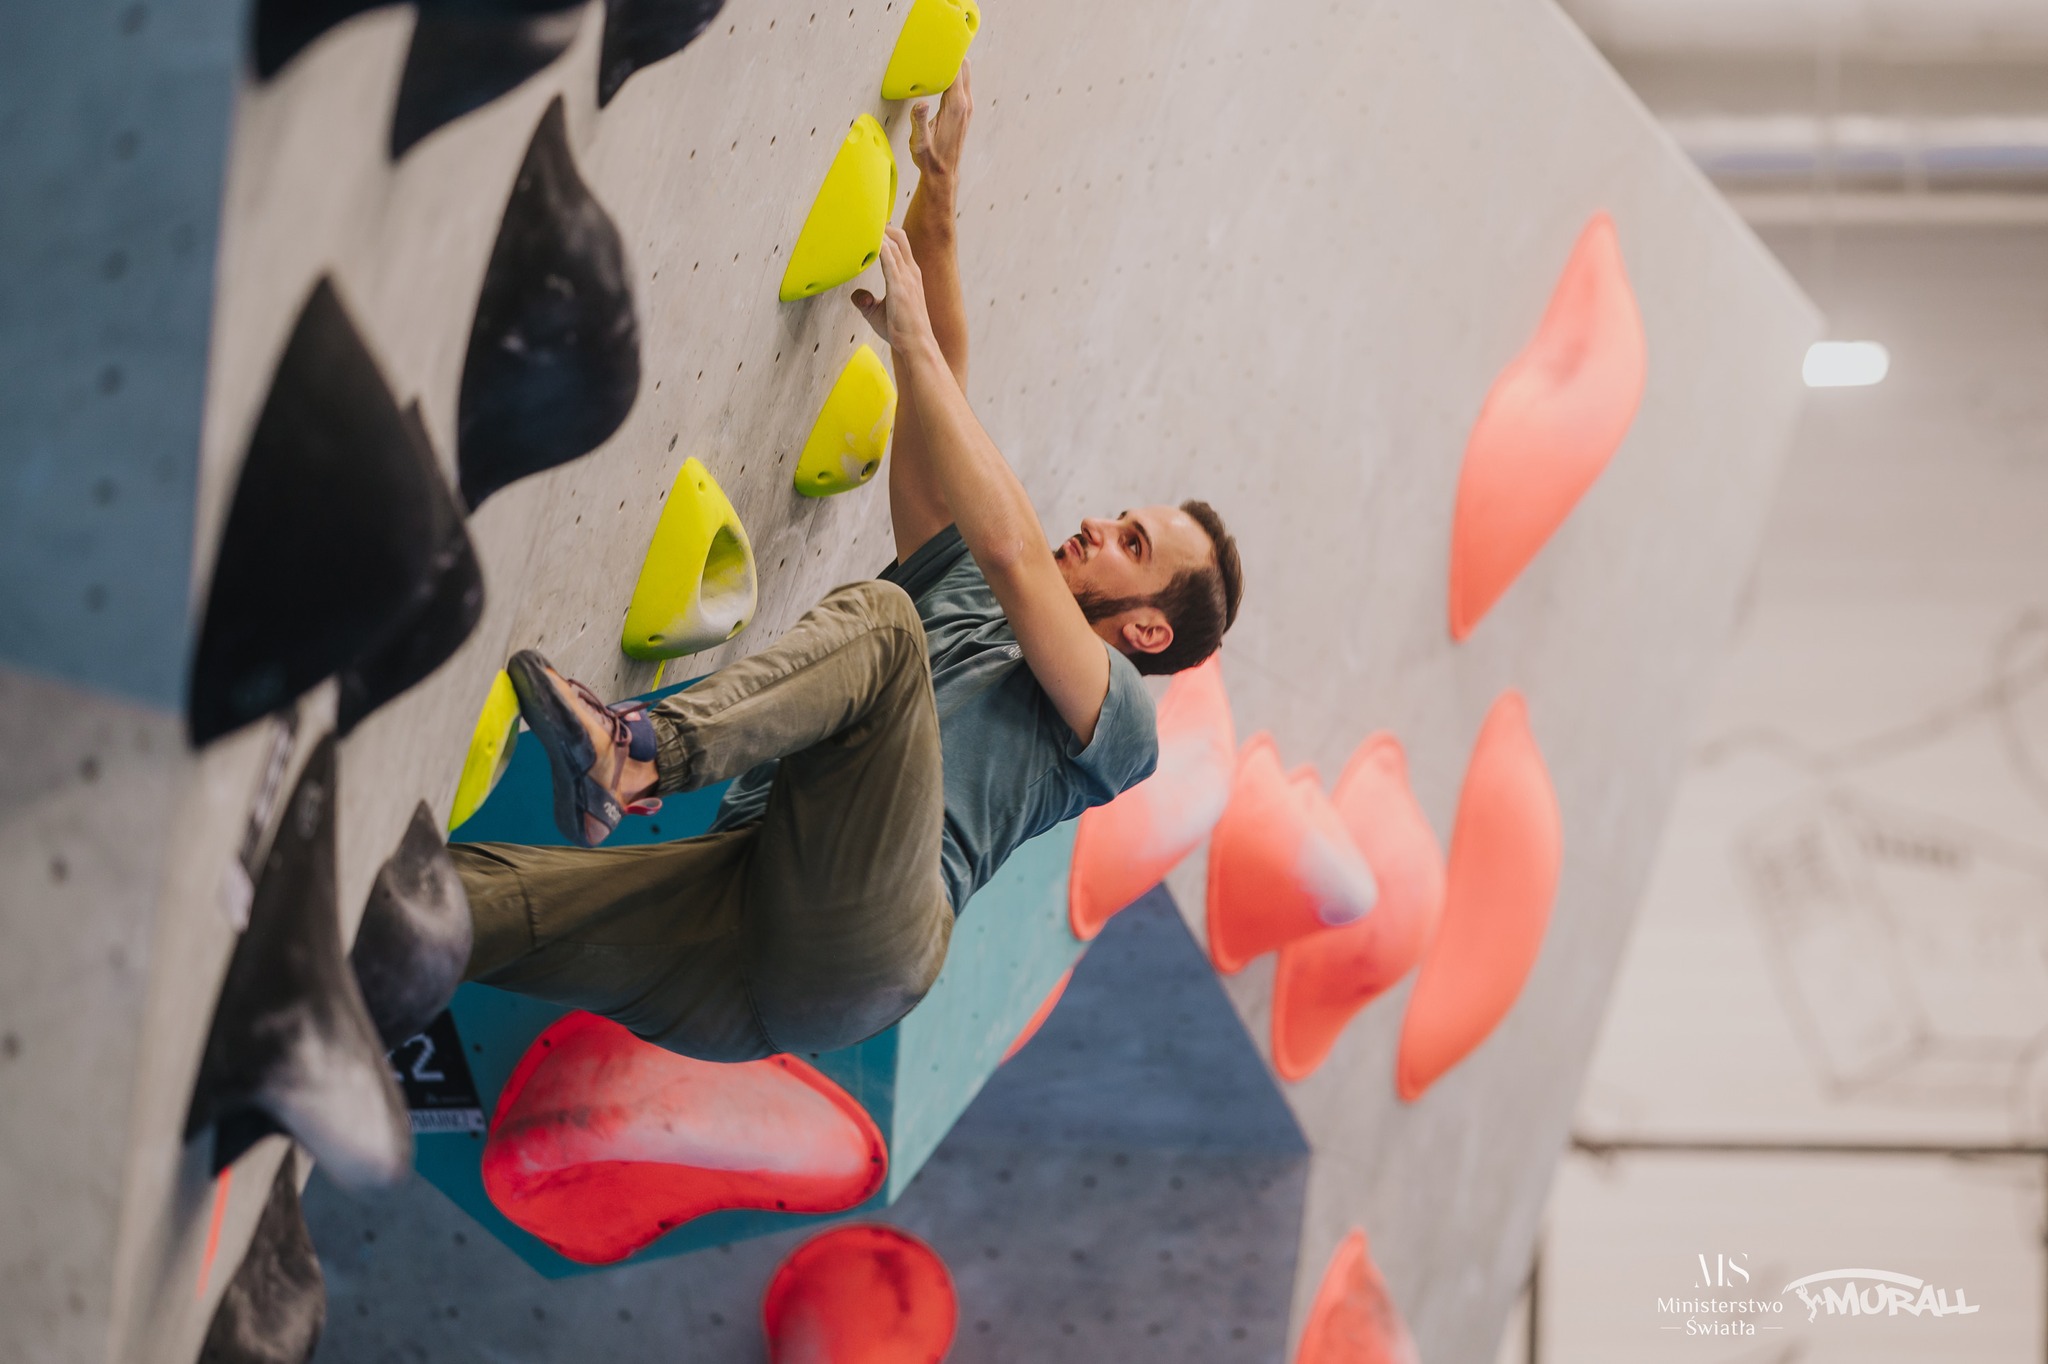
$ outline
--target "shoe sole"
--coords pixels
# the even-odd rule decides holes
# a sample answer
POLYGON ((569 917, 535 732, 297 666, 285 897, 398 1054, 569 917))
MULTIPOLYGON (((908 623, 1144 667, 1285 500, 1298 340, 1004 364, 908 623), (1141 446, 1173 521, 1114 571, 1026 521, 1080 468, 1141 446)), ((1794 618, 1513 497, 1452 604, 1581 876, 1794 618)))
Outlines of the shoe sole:
POLYGON ((586 837, 584 811, 579 792, 597 755, 581 722, 548 679, 546 661, 534 650, 523 650, 513 655, 505 667, 518 699, 520 713, 548 757, 551 770, 554 820, 559 832, 576 847, 593 847, 586 837))

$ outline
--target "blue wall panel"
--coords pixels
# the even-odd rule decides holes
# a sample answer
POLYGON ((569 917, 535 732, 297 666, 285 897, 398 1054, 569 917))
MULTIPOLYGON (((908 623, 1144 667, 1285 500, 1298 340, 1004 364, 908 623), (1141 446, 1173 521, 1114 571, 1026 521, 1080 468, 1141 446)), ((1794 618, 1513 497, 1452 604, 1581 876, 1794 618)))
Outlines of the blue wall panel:
POLYGON ((10 7, 6 43, 0 43, 0 311, 0 663, 169 709, 180 706, 186 669, 193 526, 221 198, 245 7, 239 0, 70 0, 10 7))

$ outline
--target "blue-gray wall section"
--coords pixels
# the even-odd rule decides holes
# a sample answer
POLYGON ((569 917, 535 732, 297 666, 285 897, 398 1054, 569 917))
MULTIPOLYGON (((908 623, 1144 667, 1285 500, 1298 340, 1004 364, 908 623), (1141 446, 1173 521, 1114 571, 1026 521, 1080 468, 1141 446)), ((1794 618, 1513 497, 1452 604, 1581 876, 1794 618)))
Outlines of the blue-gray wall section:
POLYGON ((1111 920, 1076 968, 1067 991, 1039 1033, 1001 1072, 953 1129, 958 1143, 1062 1144, 1118 1148, 1165 1148, 1192 1152, 1257 1151, 1305 1157, 1310 1147, 1201 949, 1191 938, 1167 889, 1155 888, 1111 920))
POLYGON ((243 5, 233 0, 75 0, 20 7, 0 49, 0 320, 0 662, 165 708, 181 704, 187 652, 193 518, 222 186, 243 29, 243 5))
MULTIPOLYGON (((1276 1364, 1283 1358, 1310 1158, 1300 1130, 1167 893, 1159 889, 1114 918, 1077 967, 1068 991, 1034 1041, 995 1074, 894 1207, 863 1215, 923 1236, 950 1266, 962 1313, 950 1364, 1005 1364, 1062 1359, 1140 1364, 1276 1364)), ((391 1191, 344 1196, 317 1173, 306 1191, 307 1214, 331 1297, 316 1364, 376 1364, 388 1360, 601 1358, 611 1364, 756 1364, 765 1356, 758 1305, 775 1266, 814 1226, 672 1258, 641 1259, 582 1276, 544 1280, 420 1179, 391 1191)))

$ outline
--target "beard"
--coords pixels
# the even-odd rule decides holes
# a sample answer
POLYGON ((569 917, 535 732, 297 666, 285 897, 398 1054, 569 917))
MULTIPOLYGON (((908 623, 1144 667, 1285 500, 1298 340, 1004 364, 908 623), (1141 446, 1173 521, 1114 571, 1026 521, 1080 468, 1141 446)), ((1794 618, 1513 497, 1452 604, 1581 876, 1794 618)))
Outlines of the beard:
POLYGON ((1075 591, 1075 602, 1080 606, 1088 622, 1093 625, 1135 609, 1152 604, 1149 599, 1142 597, 1111 597, 1086 589, 1075 591))

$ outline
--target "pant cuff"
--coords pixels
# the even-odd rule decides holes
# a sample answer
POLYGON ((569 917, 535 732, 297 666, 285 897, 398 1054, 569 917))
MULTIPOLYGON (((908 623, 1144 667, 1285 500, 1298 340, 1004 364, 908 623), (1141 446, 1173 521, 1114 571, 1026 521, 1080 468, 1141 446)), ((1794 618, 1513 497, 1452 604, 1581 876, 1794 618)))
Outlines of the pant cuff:
POLYGON ((684 736, 684 727, 669 717, 650 711, 649 716, 654 726, 657 742, 655 795, 664 796, 694 789, 691 779, 696 763, 684 736))

